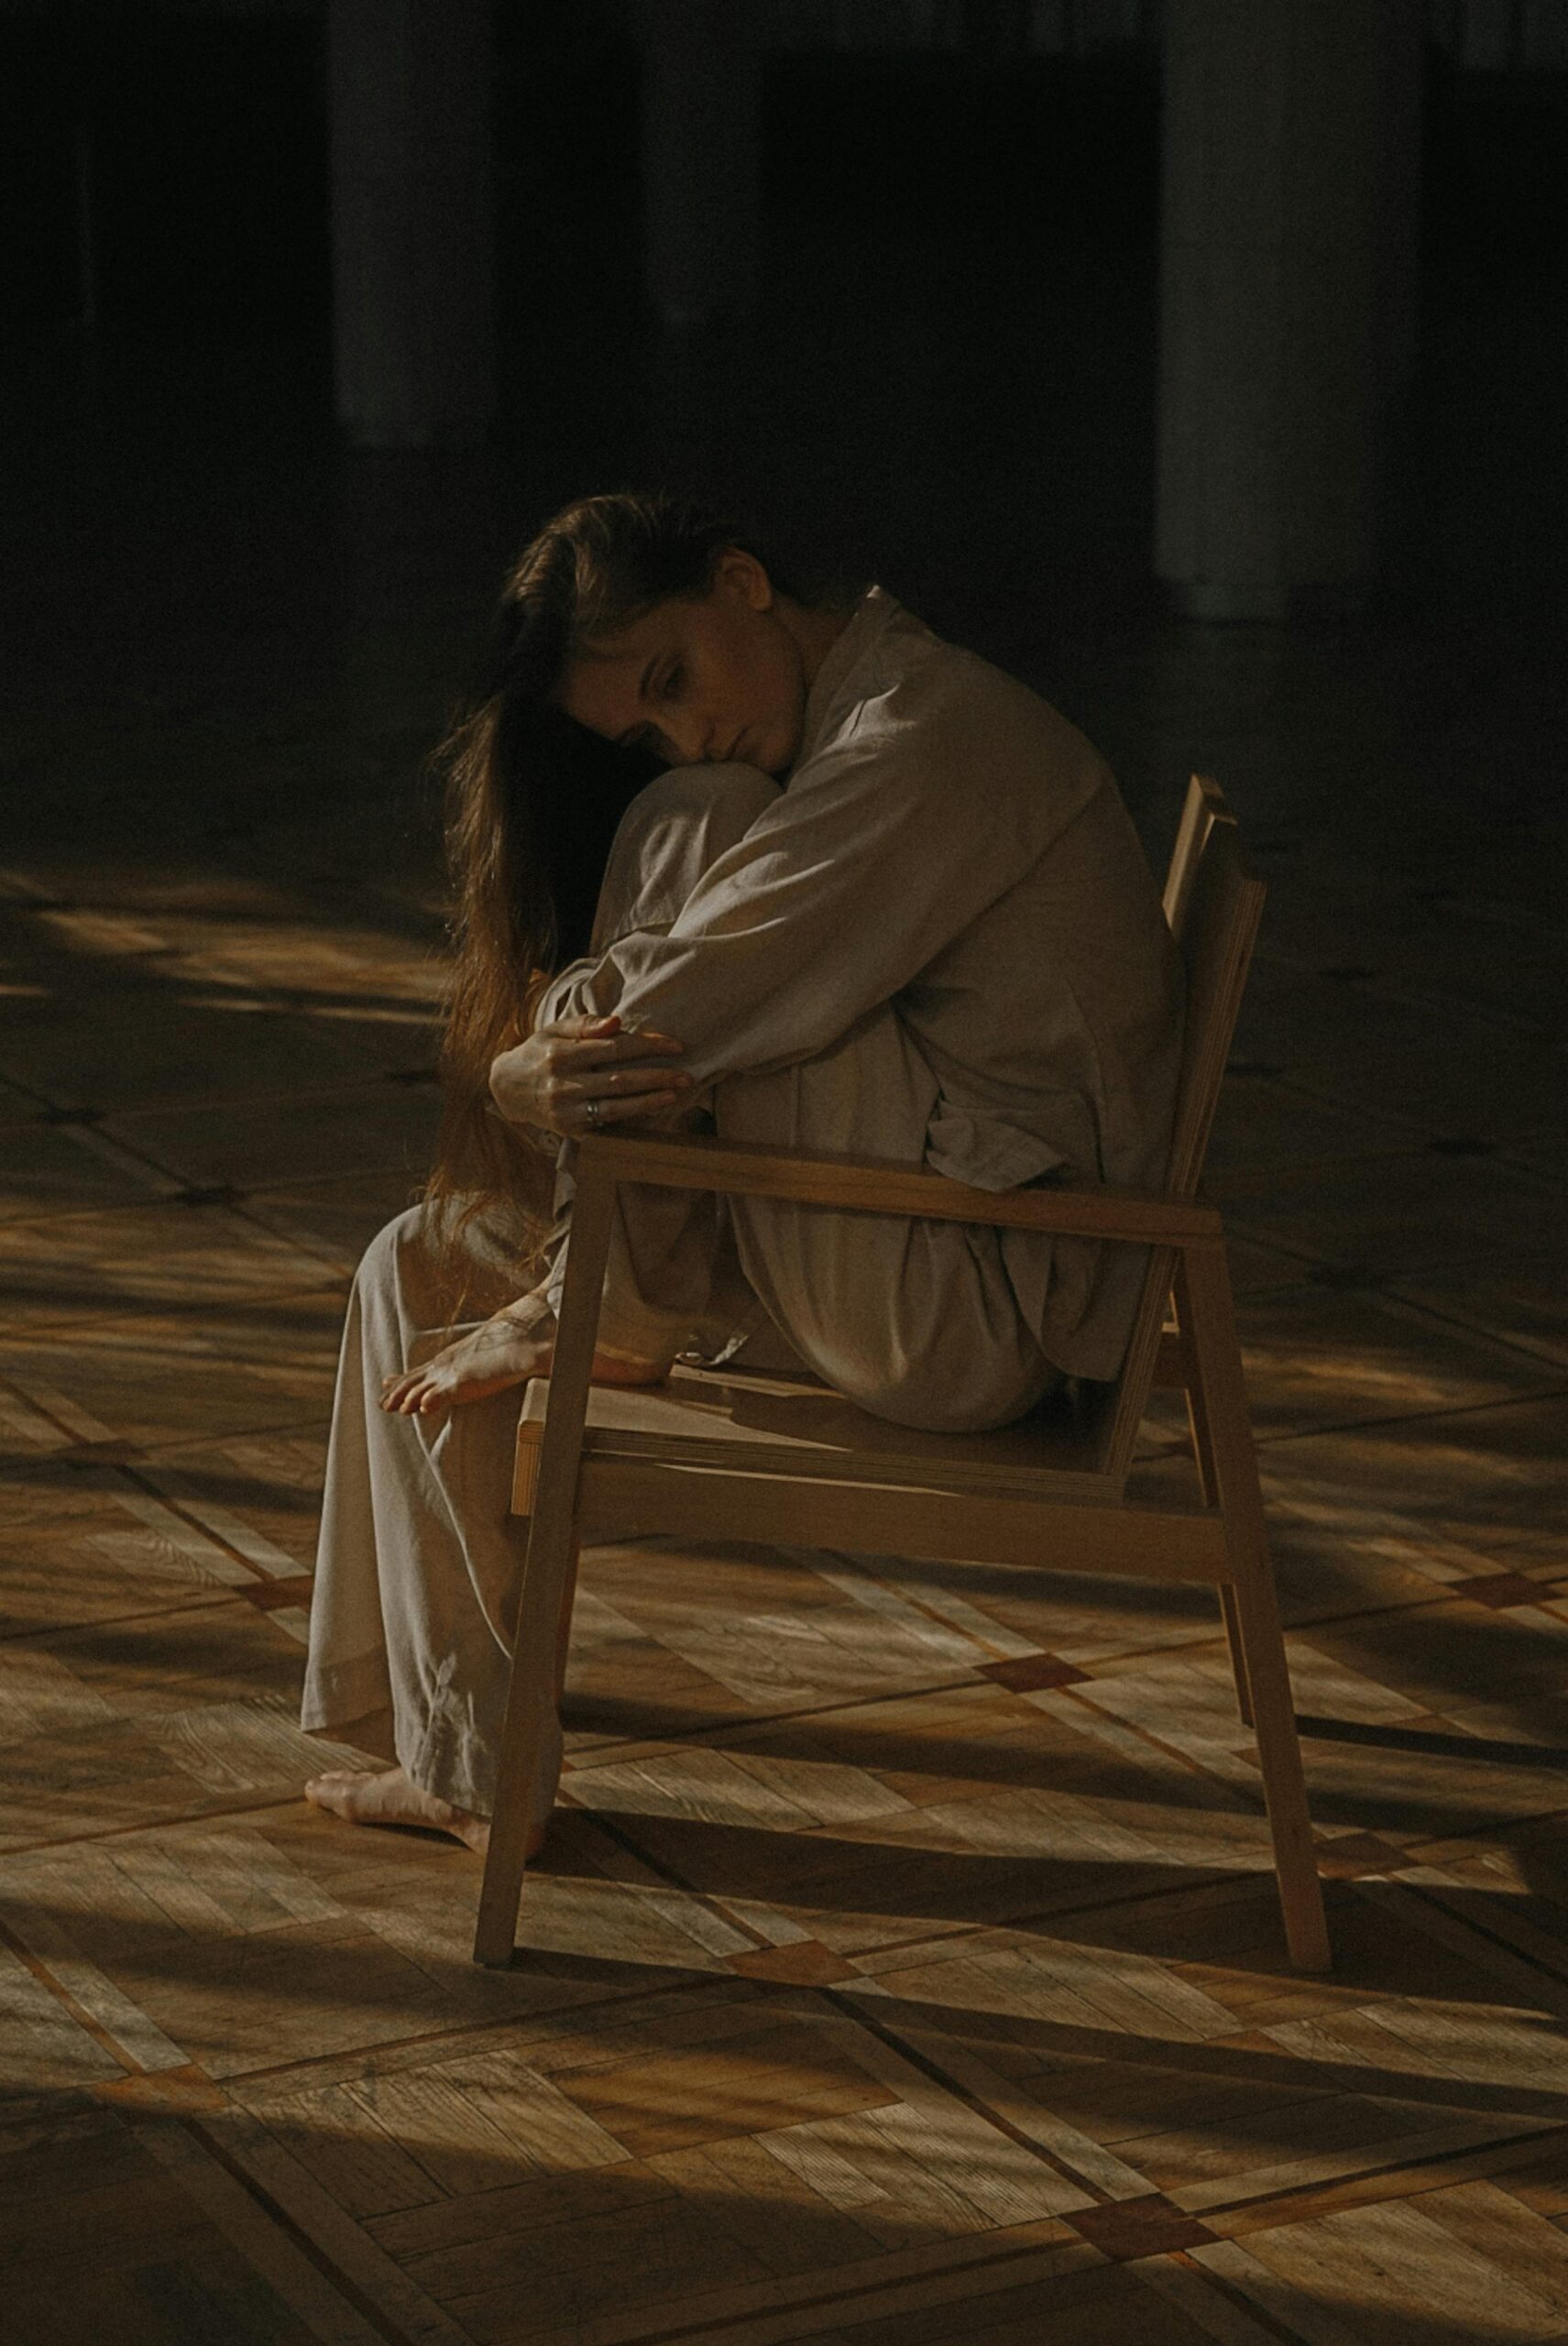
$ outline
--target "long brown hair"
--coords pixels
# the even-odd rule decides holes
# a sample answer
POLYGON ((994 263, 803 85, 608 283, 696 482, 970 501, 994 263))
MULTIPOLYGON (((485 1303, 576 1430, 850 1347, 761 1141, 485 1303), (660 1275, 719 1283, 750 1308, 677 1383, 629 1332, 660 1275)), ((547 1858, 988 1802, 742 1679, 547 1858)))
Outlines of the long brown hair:
MULTIPOLYGON (((587 950, 594 903, 617 821, 630 800, 659 768, 644 752, 618 749, 580 728, 554 705, 568 665, 584 644, 625 627, 660 601, 704 595, 724 549, 759 550, 746 533, 695 499, 625 491, 584 499, 558 512, 528 544, 507 578, 477 688, 436 757, 446 785, 446 849, 454 885, 455 969, 442 1057, 444 1113, 428 1198, 439 1206, 450 1238, 487 1202, 502 1199, 532 1228, 535 1251, 548 1223, 555 1155, 492 1113, 488 1080, 491 1059, 526 1027, 526 998, 537 981, 587 950)), ((793 592, 767 558, 759 555, 782 591, 793 592)))

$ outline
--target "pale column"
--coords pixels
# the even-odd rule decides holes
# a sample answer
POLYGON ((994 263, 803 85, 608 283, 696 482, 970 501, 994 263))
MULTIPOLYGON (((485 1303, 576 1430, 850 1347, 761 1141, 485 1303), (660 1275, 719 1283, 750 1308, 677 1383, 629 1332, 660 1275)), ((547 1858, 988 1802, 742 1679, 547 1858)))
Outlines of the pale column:
POLYGON ((642 178, 645 278, 650 304, 666 324, 696 324, 749 310, 755 299, 761 170, 760 59, 756 12, 750 0, 641 0, 635 20, 642 58, 642 178))
POLYGON ((1279 619, 1308 603, 1353 608, 1364 596, 1378 565, 1380 478, 1388 428, 1407 386, 1414 342, 1421 28, 1419 0, 1166 0, 1157 570, 1190 617, 1279 619))
POLYGON ((335 405, 339 421, 356 443, 383 448, 470 441, 482 437, 494 411, 496 389, 491 21, 489 0, 328 0, 335 405))

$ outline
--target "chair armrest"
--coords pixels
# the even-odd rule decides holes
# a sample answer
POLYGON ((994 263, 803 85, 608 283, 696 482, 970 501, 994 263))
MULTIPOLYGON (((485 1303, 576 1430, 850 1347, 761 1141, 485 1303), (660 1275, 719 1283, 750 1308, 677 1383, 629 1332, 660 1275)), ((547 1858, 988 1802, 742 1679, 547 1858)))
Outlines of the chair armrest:
POLYGON ((630 1136, 600 1134, 579 1142, 578 1186, 601 1179, 774 1198, 847 1210, 988 1224, 1148 1244, 1212 1245, 1223 1239, 1218 1211, 1190 1200, 1116 1188, 1029 1187, 993 1191, 961 1183, 903 1162, 840 1154, 815 1153, 686 1135, 630 1136))

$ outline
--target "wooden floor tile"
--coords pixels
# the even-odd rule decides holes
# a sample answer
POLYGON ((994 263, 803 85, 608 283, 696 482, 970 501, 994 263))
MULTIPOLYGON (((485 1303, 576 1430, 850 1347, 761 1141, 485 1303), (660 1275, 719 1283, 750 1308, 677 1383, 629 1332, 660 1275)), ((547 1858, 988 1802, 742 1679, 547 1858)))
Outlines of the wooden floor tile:
POLYGON ((52 1222, 93 1210, 140 1205, 179 1185, 128 1153, 104 1146, 93 1126, 57 1125, 40 1120, 47 1112, 17 1101, 14 1111, 0 1102, 0 1221, 33 1222, 47 1215, 52 1222))
POLYGON ((140 1618, 173 1607, 208 1603, 218 1591, 252 1582, 255 1573, 234 1553, 116 1468, 45 1458, 37 1460, 37 1475, 12 1484, 4 1499, 7 1517, 6 1567, 0 1584, 0 1639, 34 1636, 98 1620, 140 1618))
POLYGON ((1380 2346, 1433 2346, 1465 2340, 1556 2341, 1566 2329, 1562 2235, 1521 2209, 1498 2216, 1492 2208, 1488 2186, 1345 2210, 1311 2222, 1249 2233, 1245 2245, 1229 2242, 1194 2252, 1199 2264, 1231 2281, 1259 2308, 1295 2326, 1310 2308, 1303 2335, 1365 2339, 1380 2346))
MULTIPOLYGON (((1227 1202, 1272 1168, 1277 1173, 1308 1165, 1334 1169, 1409 1147, 1409 1130, 1387 1116, 1336 1107, 1277 1080, 1232 1070, 1223 1090, 1205 1161, 1205 1182, 1227 1202)), ((1271 905, 1270 932, 1275 926, 1271 905)))
POLYGON ((241 1324, 219 1326, 209 1312, 96 1322, 91 1346, 54 1332, 0 1344, 0 1373, 25 1399, 64 1421, 82 1441, 126 1444, 137 1451, 190 1439, 195 1433, 233 1433, 316 1420, 329 1412, 342 1311, 341 1289, 331 1286, 291 1296, 265 1315, 224 1314, 241 1324))
POLYGON ((245 998, 239 991, 143 981, 119 986, 112 992, 56 993, 48 1001, 10 1003, 0 1072, 56 1105, 118 1112, 252 1096, 289 1099, 312 1089, 325 1090, 364 1073, 363 1051, 323 1020, 245 998))
POLYGON ((365 2214, 374 2239, 475 2334, 523 2335, 609 2317, 627 2303, 625 2271, 636 2270, 640 2312, 723 2312, 714 2297, 765 2302, 896 2279, 910 2253, 1053 2224, 1053 2209, 1078 2198, 1051 2168, 850 2024, 810 2011, 754 2002, 711 2012, 718 2030, 611 2019, 608 2045, 586 2031, 528 2055, 436 2055, 309 2097, 258 2104, 267 2125, 365 2214), (540 2227, 550 2227, 547 2264, 533 2243, 540 2227))
POLYGON ((188 2139, 148 2134, 104 2110, 56 2129, 52 2140, 1 2138, 0 2251, 5 2268, 8 2333, 30 2346, 79 2346, 82 2339, 101 2335, 132 2346, 321 2346, 324 2340, 366 2346, 378 2335, 275 2223, 188 2139))
POLYGON ((247 1197, 247 1218, 321 1256, 345 1274, 351 1274, 368 1244, 383 1225, 416 1202, 422 1184, 421 1178, 399 1168, 254 1188, 247 1197))
POLYGON ((1227 1200, 1227 1212, 1241 1231, 1266 1239, 1272 1235, 1321 1263, 1371 1278, 1410 1276, 1453 1266, 1480 1268, 1504 1262, 1524 1231, 1537 1243, 1555 1227, 1553 1189, 1542 1178, 1494 1162, 1486 1186, 1479 1189, 1464 1159, 1414 1151, 1327 1172, 1321 1168, 1300 1168, 1227 1200))
MULTIPOLYGON (((276 1102, 246 1101, 121 1113, 105 1124, 105 1132, 194 1185, 232 1185, 245 1193, 247 1206, 253 1195, 319 1181, 389 1176, 411 1190, 429 1162, 440 1097, 433 1084, 395 1084, 367 1069, 367 1080, 323 1091, 281 1114, 276 1102)), ((407 1032, 405 1050, 411 1066, 433 1059, 433 1041, 422 1024, 407 1032)))
POLYGON ((1563 1433, 1568 1408, 1560 1395, 1314 1435, 1291 1442, 1288 1463, 1273 1445, 1264 1453, 1268 1467, 1287 1466, 1321 1488, 1337 1489, 1365 1507, 1401 1517, 1432 1544, 1460 1544, 1484 1559, 1525 1533, 1560 1544, 1568 1516, 1568 1476, 1563 1468, 1563 1433))
POLYGON ((8 1328, 47 1330, 121 1319, 154 1307, 171 1313, 222 1315, 223 1327, 243 1341, 247 1327, 269 1331, 289 1319, 288 1306, 258 1307, 258 1299, 285 1297, 323 1284, 320 1261, 222 1204, 147 1202, 104 1212, 53 1216, 45 1233, 30 1222, 0 1222, 0 1292, 8 1328))
POLYGON ((313 1566, 326 1450, 326 1428, 323 1424, 226 1436, 159 1449, 156 1455, 137 1463, 137 1479, 204 1537, 243 1560, 254 1575, 291 1577, 313 1566))
POLYGON ((1497 1402, 1563 1387, 1568 1376, 1551 1361, 1534 1360, 1472 1333, 1419 1316, 1392 1299, 1311 1286, 1245 1303, 1240 1322, 1255 1428, 1259 1440, 1365 1420, 1403 1420, 1497 1402))
POLYGON ((1455 1273, 1436 1269, 1398 1283, 1395 1291, 1441 1320, 1482 1331, 1560 1366, 1568 1365, 1568 1307, 1564 1306, 1563 1265, 1560 1255, 1535 1256, 1497 1266, 1487 1272, 1455 1273))

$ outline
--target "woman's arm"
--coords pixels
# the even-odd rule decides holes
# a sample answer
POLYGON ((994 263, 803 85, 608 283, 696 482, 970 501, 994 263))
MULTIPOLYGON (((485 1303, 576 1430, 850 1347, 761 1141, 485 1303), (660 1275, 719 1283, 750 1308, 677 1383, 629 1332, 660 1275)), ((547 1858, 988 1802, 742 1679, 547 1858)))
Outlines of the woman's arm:
MULTIPOLYGON (((980 775, 942 754, 896 755, 881 743, 867 751, 852 744, 817 762, 705 872, 668 931, 638 930, 619 938, 598 959, 576 964, 549 985, 541 1010, 549 1019, 619 1015, 626 1024, 679 1035, 695 1085, 740 1069, 790 1062, 826 1048, 864 1013, 892 998, 1027 871, 1046 842, 1031 826, 992 817, 980 775)), ((506 1084, 491 1084, 505 1110, 506 1084)))
MULTIPOLYGON (((546 1006, 554 983, 539 973, 524 996, 521 1020, 491 1066, 491 1091, 505 1117, 568 1137, 608 1125, 660 1115, 685 1103, 691 1080, 671 1064, 682 1056, 681 1030, 639 1021, 637 1032, 626 1032, 619 1016, 572 1004, 558 1013, 546 1006)), ((671 769, 639 793, 623 816, 610 851, 600 898, 600 921, 611 918, 620 933, 664 934, 674 926, 707 871, 781 795, 777 784, 751 769, 735 767, 717 796, 707 785, 707 776, 689 769, 671 769)))

